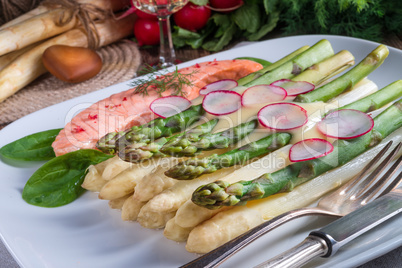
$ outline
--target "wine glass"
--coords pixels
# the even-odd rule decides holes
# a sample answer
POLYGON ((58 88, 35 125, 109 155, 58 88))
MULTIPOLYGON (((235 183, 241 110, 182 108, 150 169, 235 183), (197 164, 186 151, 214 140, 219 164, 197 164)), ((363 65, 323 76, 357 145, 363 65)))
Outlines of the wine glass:
POLYGON ((176 58, 171 34, 170 15, 179 10, 189 1, 187 0, 132 0, 133 5, 138 9, 144 12, 155 15, 158 17, 160 32, 160 42, 159 63, 158 65, 163 68, 169 67, 175 65, 176 58))

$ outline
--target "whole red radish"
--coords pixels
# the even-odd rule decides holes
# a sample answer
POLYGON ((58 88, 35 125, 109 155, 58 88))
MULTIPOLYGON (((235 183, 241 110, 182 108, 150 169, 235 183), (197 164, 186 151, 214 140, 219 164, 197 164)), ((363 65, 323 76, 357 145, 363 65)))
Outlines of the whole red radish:
POLYGON ((134 24, 134 34, 138 42, 139 46, 148 45, 155 45, 159 44, 160 40, 159 24, 158 21, 147 19, 137 19, 135 23, 134 24))
POLYGON ((199 6, 190 2, 181 9, 173 15, 174 20, 177 25, 182 28, 191 31, 196 31, 204 27, 211 15, 211 10, 204 6, 199 6))

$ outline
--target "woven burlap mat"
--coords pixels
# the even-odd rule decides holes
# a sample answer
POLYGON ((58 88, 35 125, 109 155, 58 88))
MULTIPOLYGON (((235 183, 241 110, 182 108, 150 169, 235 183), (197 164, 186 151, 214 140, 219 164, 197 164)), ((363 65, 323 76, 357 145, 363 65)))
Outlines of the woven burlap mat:
MULTIPOLYGON (((123 40, 97 50, 102 59, 103 65, 102 70, 96 76, 89 80, 80 83, 72 84, 61 81, 50 74, 45 74, 0 104, 0 129, 6 125, 26 115, 43 108, 84 94, 104 88, 117 83, 129 80, 134 76, 141 62, 141 55, 136 44, 128 40, 123 40)), ((9 1, 1 0, 0 4, 4 5, 5 1, 13 4, 8 6, 13 8, 5 15, 5 9, 0 11, 0 22, 3 23, 29 10, 28 7, 32 8, 40 1, 29 0, 9 1), (23 1, 27 5, 22 5, 23 1)))

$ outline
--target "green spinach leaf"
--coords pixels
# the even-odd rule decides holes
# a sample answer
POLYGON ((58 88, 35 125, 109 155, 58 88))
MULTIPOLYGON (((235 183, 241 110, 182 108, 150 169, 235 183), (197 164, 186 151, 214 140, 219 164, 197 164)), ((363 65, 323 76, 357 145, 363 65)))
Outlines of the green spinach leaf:
POLYGON ((55 157, 55 154, 51 145, 60 131, 62 129, 54 129, 32 134, 17 140, 8 144, 4 146, 0 149, 0 155, 6 158, 15 160, 32 161, 37 161, 48 160, 55 157))
POLYGON ((108 155, 96 150, 88 149, 84 149, 65 154, 52 159, 39 168, 31 177, 26 184, 23 191, 22 196, 25 201, 30 204, 43 207, 58 207, 69 203, 73 201, 85 191, 81 186, 87 172, 87 169, 90 165, 94 165, 113 157, 113 155, 108 155))

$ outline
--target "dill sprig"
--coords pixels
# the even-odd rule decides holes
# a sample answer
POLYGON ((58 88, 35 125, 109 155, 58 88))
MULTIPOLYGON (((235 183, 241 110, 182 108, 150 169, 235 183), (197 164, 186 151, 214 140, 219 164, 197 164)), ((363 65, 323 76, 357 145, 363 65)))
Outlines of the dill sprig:
POLYGON ((193 86, 192 77, 196 72, 196 71, 189 73, 183 73, 179 71, 177 67, 173 72, 168 72, 167 69, 161 69, 148 65, 147 64, 138 74, 146 74, 133 81, 130 85, 136 88, 134 92, 147 96, 149 92, 149 90, 157 92, 159 96, 163 96, 161 94, 167 90, 172 90, 171 95, 176 95, 185 97, 187 93, 182 90, 184 86, 193 86))

